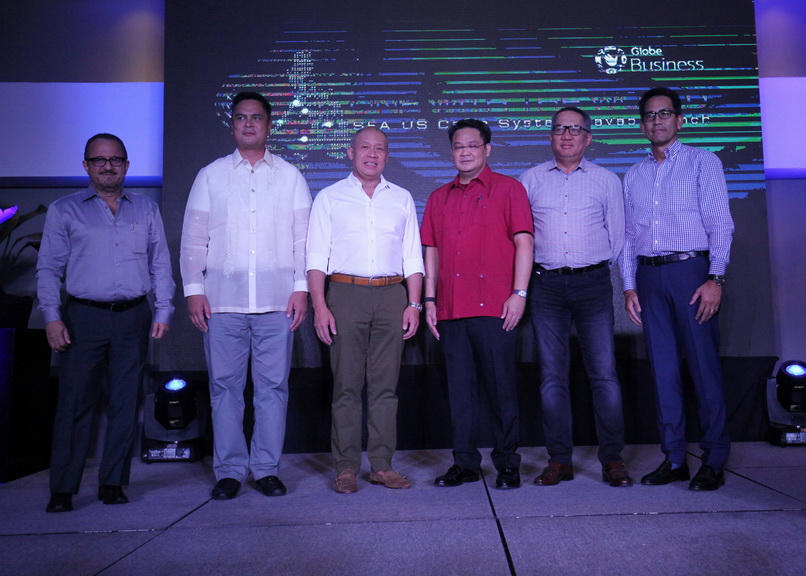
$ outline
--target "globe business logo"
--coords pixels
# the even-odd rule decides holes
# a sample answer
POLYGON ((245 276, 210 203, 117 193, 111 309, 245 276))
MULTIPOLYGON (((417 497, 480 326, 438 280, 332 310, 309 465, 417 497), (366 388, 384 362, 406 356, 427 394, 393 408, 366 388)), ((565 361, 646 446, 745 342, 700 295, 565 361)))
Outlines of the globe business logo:
POLYGON ((620 71, 626 66, 627 60, 627 56, 623 50, 615 46, 606 46, 600 49, 595 57, 596 64, 601 72, 608 74, 615 74, 620 71))

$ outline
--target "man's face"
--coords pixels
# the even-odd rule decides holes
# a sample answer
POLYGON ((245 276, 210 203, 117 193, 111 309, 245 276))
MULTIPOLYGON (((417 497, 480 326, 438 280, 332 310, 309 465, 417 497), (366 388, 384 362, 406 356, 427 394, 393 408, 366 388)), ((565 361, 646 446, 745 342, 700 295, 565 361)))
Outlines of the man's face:
MULTIPOLYGON (((668 119, 662 119, 658 114, 648 120, 641 119, 641 131, 654 147, 664 148, 674 142, 683 123, 683 117, 673 113, 668 119)), ((657 112, 661 110, 674 110, 671 99, 667 96, 658 95, 651 98, 646 102, 644 113, 645 115, 650 112, 657 112)))
MULTIPOLYGON (((89 176, 92 187, 98 192, 105 193, 115 193, 121 190, 129 165, 129 160, 124 161, 122 165, 115 167, 108 161, 101 166, 96 166, 88 160, 83 160, 83 166, 89 176)), ((88 153, 88 159, 101 158, 109 159, 114 158, 125 158, 125 152, 117 141, 99 138, 91 142, 88 153)))
POLYGON ((236 143, 236 147, 240 150, 264 150, 271 127, 271 121, 260 101, 248 99, 238 103, 232 113, 232 132, 236 143))
POLYGON ((460 174, 460 180, 466 182, 476 177, 484 168, 491 151, 491 144, 484 144, 483 138, 479 130, 475 128, 468 127, 459 129, 455 132, 451 143, 452 157, 453 162, 460 174))
POLYGON ((353 173, 361 182, 375 182, 379 179, 385 168, 389 156, 387 139, 381 131, 373 129, 364 129, 356 136, 352 145, 347 149, 348 157, 353 163, 353 173))
MULTIPOLYGON (((583 130, 575 137, 567 128, 562 135, 550 134, 550 141, 553 153, 558 162, 563 163, 578 163, 583 158, 585 151, 592 141, 592 137, 591 133, 583 130)), ((577 112, 571 110, 567 110, 558 114, 554 126, 578 126, 585 128, 584 118, 577 112)))

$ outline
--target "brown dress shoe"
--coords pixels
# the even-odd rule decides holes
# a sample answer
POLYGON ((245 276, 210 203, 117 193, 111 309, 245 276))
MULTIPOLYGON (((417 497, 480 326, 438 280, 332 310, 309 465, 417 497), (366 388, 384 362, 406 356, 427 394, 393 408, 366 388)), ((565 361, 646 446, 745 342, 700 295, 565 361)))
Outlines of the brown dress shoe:
POLYGON ((358 488, 355 472, 349 468, 339 473, 333 483, 333 488, 337 493, 347 494, 357 492, 358 488))
POLYGON ((608 482, 611 487, 627 487, 632 486, 632 480, 622 462, 610 462, 603 466, 602 471, 603 481, 608 482))
POLYGON ((534 480, 534 484, 538 485, 547 486, 557 485, 561 481, 568 481, 573 480, 574 477, 573 466, 568 464, 554 463, 549 463, 549 464, 538 477, 534 480))
POLYGON ((370 475, 370 480, 372 484, 384 486, 391 489, 406 489, 411 487, 411 485, 407 480, 407 479, 394 470, 390 469, 385 471, 373 472, 370 475))

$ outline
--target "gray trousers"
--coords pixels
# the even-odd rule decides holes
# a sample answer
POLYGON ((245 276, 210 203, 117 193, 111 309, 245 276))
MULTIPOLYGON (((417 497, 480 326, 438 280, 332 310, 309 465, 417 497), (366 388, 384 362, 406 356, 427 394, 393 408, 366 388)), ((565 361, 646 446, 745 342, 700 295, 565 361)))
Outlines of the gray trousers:
POLYGON ((284 311, 259 314, 215 313, 208 321, 209 330, 204 339, 209 376, 214 444, 213 466, 216 479, 231 478, 242 481, 251 473, 256 480, 269 475, 277 475, 284 442, 288 396, 288 381, 293 343, 293 333, 290 329, 292 318, 287 318, 284 311), (254 429, 249 449, 243 431, 243 422, 245 405, 244 396, 248 363, 251 357, 253 387, 254 429))

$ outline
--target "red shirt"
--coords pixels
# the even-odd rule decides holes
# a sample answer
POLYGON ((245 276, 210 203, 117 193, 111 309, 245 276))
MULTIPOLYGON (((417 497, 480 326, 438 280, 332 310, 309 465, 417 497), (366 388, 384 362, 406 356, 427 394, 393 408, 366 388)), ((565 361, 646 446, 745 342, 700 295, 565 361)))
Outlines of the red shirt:
POLYGON ((492 171, 488 165, 478 176, 466 185, 460 184, 458 178, 434 191, 428 199, 421 229, 422 244, 438 248, 439 261, 437 291, 437 320, 485 316, 500 317, 504 303, 513 292, 515 244, 513 235, 523 232, 533 234, 533 220, 525 188, 515 179, 492 171))

